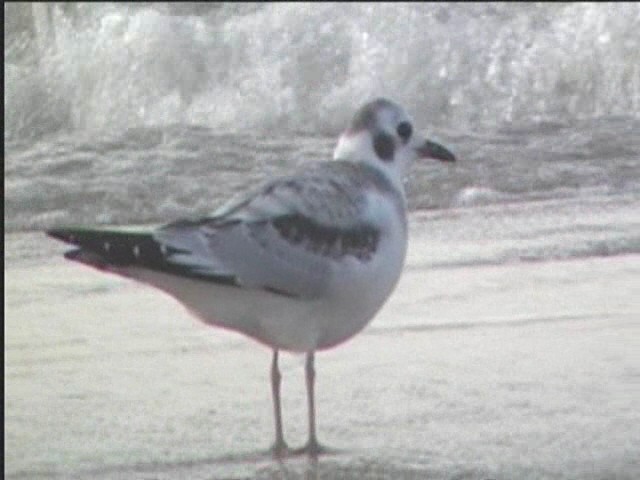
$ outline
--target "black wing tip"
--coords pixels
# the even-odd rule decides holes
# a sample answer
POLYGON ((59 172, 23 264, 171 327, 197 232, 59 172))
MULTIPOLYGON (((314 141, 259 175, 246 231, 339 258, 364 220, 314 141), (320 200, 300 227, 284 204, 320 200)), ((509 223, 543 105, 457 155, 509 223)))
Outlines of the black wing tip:
POLYGON ((64 253, 65 258, 86 263, 124 264, 135 263, 138 259, 138 244, 141 239, 132 234, 95 228, 81 227, 60 227, 50 229, 45 231, 46 235, 55 239, 74 246, 78 247, 64 253))
POLYGON ((74 249, 68 251, 64 253, 64 258, 71 260, 78 260, 81 254, 82 254, 82 250, 80 249, 74 249))
POLYGON ((75 234, 76 230, 71 228, 53 228, 45 231, 47 236, 60 240, 67 243, 74 243, 75 234))

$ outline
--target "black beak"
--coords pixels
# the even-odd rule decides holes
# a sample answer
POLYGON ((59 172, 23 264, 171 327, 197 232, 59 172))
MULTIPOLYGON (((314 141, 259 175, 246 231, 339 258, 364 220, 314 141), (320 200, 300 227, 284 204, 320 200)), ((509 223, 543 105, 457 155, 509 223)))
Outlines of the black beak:
POLYGON ((452 162, 456 160, 454 155, 448 150, 444 147, 438 143, 427 140, 425 143, 416 149, 418 153, 421 158, 430 158, 439 160, 447 162, 452 162))

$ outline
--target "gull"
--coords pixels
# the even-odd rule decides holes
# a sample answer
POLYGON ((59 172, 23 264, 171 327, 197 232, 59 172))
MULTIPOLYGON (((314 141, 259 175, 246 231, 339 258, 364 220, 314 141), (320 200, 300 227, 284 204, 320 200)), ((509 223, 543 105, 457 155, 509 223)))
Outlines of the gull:
POLYGON ((404 181, 413 160, 430 158, 448 162, 455 161, 454 155, 442 145, 423 138, 414 128, 412 120, 401 106, 385 98, 378 98, 363 105, 354 115, 348 127, 340 136, 331 161, 307 165, 301 171, 268 182, 202 218, 182 219, 159 227, 137 228, 75 227, 50 229, 47 234, 76 247, 64 254, 67 259, 151 285, 171 295, 204 323, 239 332, 270 347, 273 352, 270 372, 275 424, 275 442, 271 449, 276 457, 291 453, 283 436, 280 394, 281 375, 278 365, 279 350, 304 353, 308 414, 308 442, 298 452, 315 456, 327 450, 317 440, 315 410, 315 353, 341 344, 362 330, 381 308, 396 286, 404 264, 408 240, 406 199, 404 181))

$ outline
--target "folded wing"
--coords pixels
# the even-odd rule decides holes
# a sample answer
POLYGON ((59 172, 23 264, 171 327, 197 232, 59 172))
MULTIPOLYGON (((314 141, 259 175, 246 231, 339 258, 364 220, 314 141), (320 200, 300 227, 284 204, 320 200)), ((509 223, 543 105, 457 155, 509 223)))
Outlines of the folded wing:
POLYGON ((309 298, 321 296, 329 283, 336 261, 349 257, 362 262, 368 261, 377 247, 381 233, 368 213, 366 186, 381 189, 390 188, 380 176, 369 167, 343 162, 332 162, 319 165, 298 176, 281 178, 220 209, 210 216, 194 220, 181 220, 150 231, 111 229, 55 229, 48 232, 51 236, 81 247, 66 256, 99 267, 139 267, 238 287, 264 289, 286 296, 309 298))

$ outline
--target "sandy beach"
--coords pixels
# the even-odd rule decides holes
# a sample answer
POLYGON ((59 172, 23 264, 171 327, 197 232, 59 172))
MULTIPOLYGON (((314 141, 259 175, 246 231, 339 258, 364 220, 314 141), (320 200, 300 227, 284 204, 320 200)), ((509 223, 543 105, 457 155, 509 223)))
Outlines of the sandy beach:
MULTIPOLYGON (((437 2, 324 4, 271 2, 120 2, 70 3, 5 2, 4 160, 5 348, 5 477, 12 480, 337 479, 523 480, 640 480, 640 34, 640 2, 437 2), (363 331, 343 345, 316 355, 317 436, 332 452, 315 460, 299 455, 276 460, 267 452, 274 440, 269 349, 237 333, 206 327, 163 292, 64 260, 66 247, 43 233, 56 228, 158 225, 185 219, 210 218, 226 202, 280 176, 310 172, 317 163, 344 157, 341 139, 359 138, 363 128, 375 134, 351 160, 378 162, 405 189, 409 220, 409 252, 400 283, 383 309, 363 331), (397 162, 419 134, 432 141, 417 150, 446 148, 457 160, 446 164, 419 159, 405 172, 397 162), (412 119, 389 116, 389 129, 377 128, 361 107, 379 97, 402 105, 412 119)), ((304 356, 281 354, 284 435, 292 449, 308 440, 304 356)), ((348 208, 321 202, 327 229, 362 203, 349 193, 348 208)), ((383 211, 376 200, 351 233, 369 231, 383 211)), ((214 275, 241 274, 222 255, 211 262, 214 275)), ((287 196, 275 222, 299 217, 287 196)))
MULTIPOLYGON (((637 346, 640 255, 438 269, 421 267, 421 239, 412 239, 407 267, 396 293, 367 330, 346 344, 317 356, 317 393, 320 440, 337 451, 314 462, 302 456, 275 461, 266 452, 274 436, 268 376, 270 350, 240 335, 202 326, 170 298, 150 288, 84 268, 60 258, 64 248, 36 233, 8 234, 5 273, 5 476, 14 479, 49 478, 195 479, 292 478, 579 479, 633 479, 639 475, 640 420, 637 406, 639 369, 637 346)), ((291 447, 304 444, 307 426, 302 356, 285 355, 282 361, 285 434, 291 447)))

